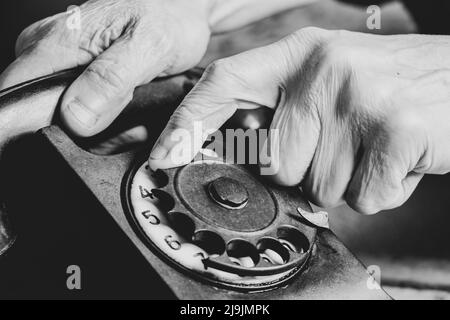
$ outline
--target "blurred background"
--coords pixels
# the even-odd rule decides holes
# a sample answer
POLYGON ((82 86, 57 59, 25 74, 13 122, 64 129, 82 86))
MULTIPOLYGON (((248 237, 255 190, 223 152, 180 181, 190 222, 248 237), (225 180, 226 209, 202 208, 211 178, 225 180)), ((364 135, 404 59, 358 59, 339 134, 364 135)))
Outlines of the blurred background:
MULTIPOLYGON (((450 176, 427 176, 412 197, 402 208, 374 216, 364 217, 357 214, 347 207, 330 210, 331 224, 333 230, 346 245, 367 265, 378 265, 381 269, 381 280, 384 287, 396 299, 450 299, 450 206, 450 176)), ((252 48, 273 42, 298 29, 307 26, 316 26, 329 29, 344 29, 356 31, 367 32, 366 22, 368 15, 366 11, 367 5, 345 4, 330 0, 323 0, 304 8, 293 10, 270 18, 229 34, 214 37, 201 65, 205 66, 215 59, 227 56, 252 48)), ((2 2, 0 13, 1 32, 0 71, 5 68, 14 60, 14 46, 16 38, 23 29, 31 23, 45 17, 65 10, 70 5, 75 5, 84 2, 79 0, 16 0, 11 3, 2 2)), ((375 32, 383 34, 397 34, 423 32, 427 31, 414 17, 413 13, 400 2, 391 0, 382 6, 382 29, 375 32)), ((433 5, 440 1, 433 1, 427 6, 433 9, 433 5)), ((435 14, 442 16, 442 11, 435 14)))

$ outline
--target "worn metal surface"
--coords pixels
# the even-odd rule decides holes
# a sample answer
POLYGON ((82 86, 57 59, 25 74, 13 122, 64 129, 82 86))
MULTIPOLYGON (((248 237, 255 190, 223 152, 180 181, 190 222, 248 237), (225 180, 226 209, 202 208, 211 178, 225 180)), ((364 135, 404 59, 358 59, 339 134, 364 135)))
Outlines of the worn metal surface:
MULTIPOLYGON (((61 97, 65 90, 76 78, 83 69, 72 69, 34 80, 0 91, 0 255, 5 252, 12 244, 16 236, 7 219, 8 213, 4 198, 4 173, 8 168, 3 165, 4 154, 8 146, 19 139, 53 123, 58 123, 57 110, 61 97)), ((160 79, 136 89, 133 100, 113 125, 108 130, 92 139, 80 142, 86 148, 93 148, 99 141, 103 141, 116 133, 138 125, 144 125, 148 130, 150 136, 157 136, 162 129, 171 113, 168 109, 158 117, 154 118, 155 110, 163 109, 168 106, 175 108, 188 91, 192 88, 201 75, 202 69, 194 69, 182 75, 160 79)))
POLYGON ((41 128, 51 124, 58 101, 65 88, 70 84, 79 72, 78 70, 72 70, 59 73, 59 74, 34 80, 11 88, 0 91, 0 255, 6 251, 12 244, 15 235, 9 223, 6 222, 8 213, 3 198, 4 191, 3 178, 5 168, 1 165, 6 147, 12 142, 25 135, 33 133, 41 128))
POLYGON ((76 145, 57 127, 50 127, 41 132, 44 136, 77 174, 99 201, 149 263, 153 270, 159 274, 175 296, 181 299, 325 299, 389 299, 383 290, 371 290, 367 284, 371 281, 370 277, 363 266, 329 230, 321 230, 318 234, 307 269, 299 275, 288 285, 280 289, 264 292, 248 293, 223 289, 209 285, 193 277, 187 275, 154 252, 139 235, 129 218, 125 215, 122 201, 124 178, 134 164, 142 155, 136 152, 107 157, 94 155, 81 149, 76 145))
POLYGON ((209 183, 208 188, 208 192, 211 198, 218 204, 223 207, 227 209, 233 209, 235 210, 244 208, 248 202, 249 197, 247 189, 240 183, 234 179, 221 177, 209 183))
MULTIPOLYGON (((297 188, 285 188, 263 182, 260 176, 251 172, 246 166, 233 164, 220 157, 207 157, 203 154, 201 158, 181 168, 168 169, 161 171, 169 177, 166 185, 154 190, 154 192, 161 191, 170 198, 172 204, 168 210, 168 216, 172 213, 182 213, 191 219, 195 227, 194 231, 205 231, 215 233, 226 245, 226 250, 208 258, 203 261, 205 267, 241 276, 241 281, 232 281, 232 286, 246 291, 263 290, 284 284, 290 278, 303 270, 312 250, 316 235, 316 228, 304 224, 295 212, 300 207, 311 211, 311 208, 302 196, 297 188), (248 204, 240 209, 230 209, 216 204, 208 194, 208 186, 217 182, 230 184, 235 187, 234 191, 241 191, 248 200, 248 204), (281 256, 286 255, 285 263, 274 264, 261 258, 257 248, 261 246, 267 246, 267 241, 271 241, 272 252, 281 256), (286 249, 282 243, 290 243, 291 249, 286 249), (248 260, 242 262, 239 258, 248 260)), ((222 197, 225 190, 228 197, 231 193, 228 187, 221 189, 222 197)), ((230 285, 229 281, 225 280, 218 284, 230 285)))
MULTIPOLYGON (((370 279, 365 269, 361 264, 329 230, 319 230, 306 270, 294 278, 289 285, 275 290, 250 294, 238 291, 222 289, 199 280, 187 274, 153 251, 139 234, 127 215, 123 204, 125 179, 132 168, 142 158, 142 153, 138 150, 111 156, 98 156, 83 150, 95 144, 97 140, 101 140, 127 127, 142 124, 145 118, 152 138, 156 138, 174 108, 199 77, 198 73, 193 75, 176 77, 167 81, 157 82, 146 88, 140 88, 129 108, 108 131, 92 140, 75 143, 57 127, 49 127, 39 133, 81 180, 86 189, 99 200, 98 201, 136 248, 136 254, 142 254, 149 263, 148 272, 157 274, 174 295, 181 299, 385 299, 389 297, 381 290, 370 290, 367 284, 370 279), (142 116, 143 110, 147 118, 142 116), (140 107, 141 112, 136 112, 140 107)), ((57 76, 35 81, 0 94, 0 118, 5 124, 0 143, 0 151, 10 142, 51 122, 58 100, 64 89, 76 75, 73 71, 57 76), (25 112, 37 112, 34 121, 24 123, 19 121, 23 117, 25 112), (44 117, 37 111, 43 107, 44 117), (18 123, 24 124, 19 128, 18 123)), ((0 164, 5 173, 9 169, 0 164)), ((43 218, 46 212, 40 212, 43 218)), ((21 215, 26 217, 27 211, 21 215)))

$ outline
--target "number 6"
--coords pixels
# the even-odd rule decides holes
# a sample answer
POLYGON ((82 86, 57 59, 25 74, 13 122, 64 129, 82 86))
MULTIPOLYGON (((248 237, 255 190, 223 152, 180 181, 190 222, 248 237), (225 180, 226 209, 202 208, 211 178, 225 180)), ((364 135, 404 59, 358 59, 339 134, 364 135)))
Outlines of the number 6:
POLYGON ((171 249, 175 250, 179 250, 181 247, 180 241, 174 240, 172 235, 169 235, 165 237, 165 241, 169 246, 171 249))

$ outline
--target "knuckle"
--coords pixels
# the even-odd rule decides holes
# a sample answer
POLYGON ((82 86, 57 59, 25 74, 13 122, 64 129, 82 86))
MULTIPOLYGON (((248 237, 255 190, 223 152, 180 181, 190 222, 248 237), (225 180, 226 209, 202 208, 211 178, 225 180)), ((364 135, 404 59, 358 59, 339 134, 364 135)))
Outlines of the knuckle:
POLYGON ((322 184, 316 184, 312 186, 311 185, 310 179, 307 179, 303 190, 304 190, 310 200, 316 205, 323 208, 332 208, 337 206, 341 203, 342 197, 333 190, 336 190, 329 187, 328 183, 322 184))
POLYGON ((225 58, 214 61, 210 64, 207 69, 206 72, 207 75, 213 78, 221 78, 229 76, 229 74, 234 71, 232 71, 232 59, 230 58, 225 58))
POLYGON ((320 38, 325 36, 330 33, 328 32, 330 31, 316 27, 308 26, 297 31, 292 34, 292 37, 296 38, 302 41, 306 40, 307 39, 311 39, 320 38))
POLYGON ((323 44, 320 50, 319 54, 321 61, 326 67, 335 68, 344 68, 349 66, 352 59, 353 53, 351 48, 337 40, 330 40, 323 44))
POLYGON ((65 38, 65 42, 69 41, 71 46, 75 46, 82 53, 88 54, 82 57, 82 64, 86 63, 98 56, 111 46, 119 39, 127 41, 134 39, 141 24, 142 18, 146 13, 147 8, 143 1, 139 0, 120 1, 108 0, 103 1, 90 1, 81 6, 80 9, 82 28, 75 33, 66 30, 65 38))
POLYGON ((311 201, 318 206, 324 208, 333 208, 340 204, 340 198, 333 198, 333 197, 323 193, 315 193, 310 196, 311 197, 311 201))
POLYGON ((370 216, 370 215, 374 215, 380 212, 382 210, 380 209, 379 209, 369 203, 362 201, 358 201, 360 202, 349 203, 350 207, 357 212, 363 215, 370 216))
POLYGON ((382 210, 376 206, 371 200, 366 198, 362 198, 355 192, 348 192, 345 198, 345 199, 347 203, 352 209, 361 214, 366 215, 373 215, 382 210))
POLYGON ((366 59, 372 54, 367 48, 359 45, 357 41, 354 41, 354 34, 344 30, 329 31, 327 36, 321 43, 321 45, 317 53, 322 64, 328 67, 342 69, 351 67, 356 64, 364 66, 366 60, 362 60, 362 56, 366 59))
POLYGON ((128 40, 133 39, 140 20, 139 13, 134 11, 138 8, 132 9, 128 6, 121 8, 105 8, 109 11, 106 15, 101 13, 101 8, 88 8, 84 9, 86 18, 83 23, 83 29, 78 41, 77 39, 79 48, 83 51, 90 53, 91 56, 95 57, 99 55, 112 45, 117 39, 128 40))
POLYGON ((16 43, 16 53, 20 54, 24 49, 30 42, 35 41, 35 37, 31 36, 36 33, 36 29, 38 28, 38 23, 34 23, 23 30, 18 37, 16 43))
POLYGON ((102 89, 106 90, 105 94, 122 92, 125 87, 125 81, 123 77, 114 63, 102 61, 97 61, 88 66, 85 71, 85 75, 95 82, 97 84, 102 87, 102 89))
POLYGON ((16 43, 15 50, 17 56, 28 50, 39 50, 44 48, 48 48, 51 44, 55 42, 54 36, 58 31, 58 20, 56 16, 45 19, 34 23, 23 30, 18 37, 16 43))
POLYGON ((242 72, 243 68, 243 64, 245 64, 247 60, 243 60, 238 57, 231 57, 217 60, 208 66, 205 74, 206 76, 206 85, 203 87, 207 90, 217 91, 218 90, 222 90, 222 95, 236 95, 236 90, 243 90, 246 88, 251 88, 252 86, 248 81, 257 73, 254 73, 251 67, 246 69, 248 73, 242 72))
POLYGON ((396 207, 402 197, 401 189, 394 183, 387 182, 374 186, 362 185, 358 187, 354 185, 350 186, 350 187, 345 195, 345 200, 350 207, 359 213, 366 215, 373 215, 381 211, 391 209, 396 207))
POLYGON ((297 31, 281 41, 287 44, 288 50, 292 56, 291 58, 295 61, 298 57, 298 52, 310 53, 308 54, 314 57, 316 52, 320 52, 321 47, 328 42, 330 31, 314 27, 307 27, 297 31))

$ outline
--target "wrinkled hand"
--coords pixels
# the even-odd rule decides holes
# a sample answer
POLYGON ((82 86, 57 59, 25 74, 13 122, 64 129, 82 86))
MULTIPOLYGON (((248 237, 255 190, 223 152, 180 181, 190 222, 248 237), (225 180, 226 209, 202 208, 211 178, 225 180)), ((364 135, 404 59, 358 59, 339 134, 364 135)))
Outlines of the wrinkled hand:
POLYGON ((66 92, 62 101, 61 112, 62 119, 72 132, 80 136, 90 136, 98 133, 107 127, 117 116, 131 99, 135 87, 146 83, 159 76, 179 73, 196 65, 204 55, 210 36, 208 20, 208 7, 212 2, 207 0, 92 0, 82 5, 79 12, 81 18, 78 29, 71 13, 62 13, 35 23, 24 31, 18 40, 16 48, 18 59, 0 76, 0 89, 34 78, 77 66, 88 65, 88 67, 66 92))
MULTIPOLYGON (((340 31, 329 31, 307 28, 275 44, 219 61, 210 66, 202 80, 187 97, 171 119, 150 156, 150 165, 154 168, 164 168, 181 164, 173 162, 175 150, 191 147, 172 138, 174 130, 181 128, 193 131, 193 121, 201 121, 204 130, 218 129, 238 108, 265 106, 276 109, 271 129, 279 130, 279 145, 271 144, 272 152, 279 151, 279 169, 273 177, 276 182, 290 186, 300 184, 313 202, 324 207, 335 206, 345 201, 358 212, 369 214, 399 206, 408 199, 425 173, 440 174, 450 172, 450 41, 448 37, 414 35, 402 36, 378 36, 340 31)), ((201 141, 193 144, 201 147, 201 141)), ((188 154, 195 154, 197 149, 188 154)))

